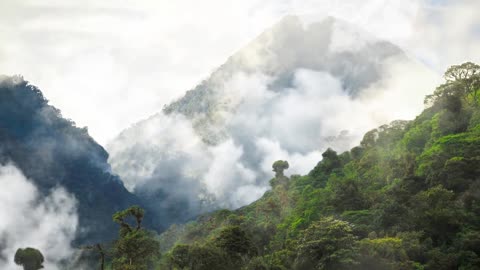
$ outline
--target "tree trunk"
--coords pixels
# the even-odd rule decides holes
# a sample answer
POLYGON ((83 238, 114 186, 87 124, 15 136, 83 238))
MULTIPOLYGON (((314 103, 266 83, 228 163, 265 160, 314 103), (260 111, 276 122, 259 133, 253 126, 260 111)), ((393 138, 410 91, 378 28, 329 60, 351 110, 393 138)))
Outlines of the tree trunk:
POLYGON ((97 248, 99 251, 101 258, 100 270, 104 270, 105 258, 105 253, 101 245, 102 244, 97 244, 97 248))

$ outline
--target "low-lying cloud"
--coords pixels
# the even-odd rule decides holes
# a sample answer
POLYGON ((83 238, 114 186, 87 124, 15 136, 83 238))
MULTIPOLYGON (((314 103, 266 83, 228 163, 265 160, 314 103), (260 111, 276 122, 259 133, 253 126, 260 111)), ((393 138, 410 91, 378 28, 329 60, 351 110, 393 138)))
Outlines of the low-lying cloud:
POLYGON ((467 60, 480 61, 480 49, 479 18, 480 1, 474 0, 342 0, 246 0, 240 1, 208 0, 200 1, 190 0, 164 1, 140 0, 67 1, 1 0, 0 5, 0 52, 0 73, 21 74, 45 91, 46 96, 69 118, 73 119, 81 126, 88 126, 95 139, 104 145, 122 130, 133 123, 154 113, 163 105, 180 96, 190 87, 206 76, 226 58, 268 27, 288 14, 309 14, 315 21, 319 14, 337 17, 359 26, 376 35, 400 45, 441 74, 447 66, 467 60), (39 68, 38 63, 49 63, 39 68))
POLYGON ((271 83, 277 79, 261 73, 236 73, 222 84, 217 83, 212 91, 213 96, 220 99, 225 109, 219 109, 208 119, 215 119, 219 124, 212 129, 212 123, 206 123, 202 115, 192 120, 178 114, 159 114, 128 129, 113 143, 108 146, 113 170, 121 176, 129 189, 137 193, 141 190, 150 194, 161 190, 164 196, 155 202, 164 209, 183 200, 191 208, 184 208, 184 213, 176 212, 180 220, 208 210, 220 207, 235 208, 245 205, 259 198, 269 187, 268 181, 273 177, 271 166, 273 162, 280 159, 289 161, 290 167, 287 174, 306 174, 321 160, 321 153, 329 147, 341 152, 358 144, 365 132, 380 125, 399 119, 411 119, 424 108, 422 97, 433 90, 439 78, 420 65, 402 58, 396 58, 386 63, 380 80, 363 90, 354 98, 342 87, 342 80, 327 72, 308 69, 299 69, 294 72, 292 85, 281 89, 271 89, 271 83), (211 132, 223 133, 223 139, 216 144, 206 143, 197 131, 202 130, 203 126, 211 132))
POLYGON ((61 187, 53 189, 48 196, 42 197, 33 183, 23 175, 21 171, 12 164, 0 165, 0 217, 0 268, 6 270, 16 270, 20 268, 13 261, 15 252, 19 248, 32 247, 40 250, 45 258, 44 268, 53 270, 64 269, 63 265, 68 262, 74 252, 71 243, 75 236, 78 222, 76 207, 76 200, 61 187))

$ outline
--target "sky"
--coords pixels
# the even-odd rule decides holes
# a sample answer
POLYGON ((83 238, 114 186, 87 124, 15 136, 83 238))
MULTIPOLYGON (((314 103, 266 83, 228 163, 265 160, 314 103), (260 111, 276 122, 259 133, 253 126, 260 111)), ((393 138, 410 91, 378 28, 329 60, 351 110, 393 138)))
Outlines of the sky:
POLYGON ((90 134, 104 146, 121 131, 137 121, 148 117, 204 79, 230 56, 271 25, 287 14, 298 14, 313 20, 325 15, 334 16, 355 24, 376 36, 391 41, 400 46, 414 58, 440 74, 447 66, 468 60, 480 62, 480 17, 476 12, 480 7, 480 1, 474 0, 389 0, 344 1, 324 0, 206 0, 202 1, 188 0, 167 1, 163 0, 86 0, 82 1, 50 0, 0 0, 0 74, 8 75, 21 74, 29 81, 40 88, 53 105, 60 109, 65 117, 73 119, 79 127, 88 126, 90 134))

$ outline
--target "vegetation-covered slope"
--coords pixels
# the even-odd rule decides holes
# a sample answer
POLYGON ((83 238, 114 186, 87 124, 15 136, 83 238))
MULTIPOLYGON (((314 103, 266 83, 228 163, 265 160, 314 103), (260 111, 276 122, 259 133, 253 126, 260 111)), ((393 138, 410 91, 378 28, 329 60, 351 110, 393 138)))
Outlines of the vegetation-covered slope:
MULTIPOLYGON (((364 103, 374 104, 377 99, 385 100, 385 96, 394 96, 395 89, 384 95, 396 74, 395 81, 402 81, 402 74, 412 74, 426 82, 430 76, 430 70, 409 58, 401 48, 387 41, 375 38, 353 24, 331 17, 310 21, 300 16, 286 16, 231 56, 207 78, 179 99, 164 107, 163 111, 137 123, 124 131, 107 145, 113 171, 120 175, 127 187, 155 210, 165 228, 174 223, 183 223, 203 213, 221 208, 235 209, 259 198, 268 187, 269 171, 264 165, 270 163, 273 146, 305 160, 310 156, 319 156, 318 149, 323 149, 327 145, 337 145, 343 151, 351 148, 351 143, 381 119, 395 119, 391 113, 379 112, 375 118, 365 109, 360 109, 364 103), (349 113, 359 119, 348 125, 338 124, 349 122, 349 113), (220 157, 220 151, 229 158, 220 157)), ((422 87, 423 83, 418 83, 407 89, 410 94, 418 91, 425 94, 430 90, 422 87)), ((314 163, 300 165, 303 174, 305 168, 313 167, 314 163)), ((396 108, 402 107, 400 102, 396 103, 396 108)), ((421 106, 421 99, 414 103, 421 106)))
POLYGON ((163 266, 167 269, 480 269, 480 67, 470 62, 450 69, 445 73, 447 82, 426 98, 427 108, 414 121, 397 121, 368 132, 359 146, 340 154, 330 149, 323 154, 323 159, 307 176, 293 175, 288 179, 282 173, 287 166, 274 166, 278 175, 271 181, 272 189, 256 202, 235 211, 224 210, 205 215, 186 225, 173 226, 161 236, 162 249, 169 252, 163 256, 163 266))
POLYGON ((77 128, 73 122, 62 117, 59 110, 49 105, 39 89, 31 85, 20 77, 10 77, 0 76, 0 164, 13 162, 28 177, 43 194, 48 194, 51 189, 61 186, 74 195, 78 202, 77 207, 79 217, 78 240, 85 242, 113 239, 116 235, 116 227, 111 221, 111 216, 116 212, 133 204, 139 204, 138 198, 127 191, 118 177, 110 173, 110 167, 107 161, 108 153, 89 136, 86 129, 77 128))

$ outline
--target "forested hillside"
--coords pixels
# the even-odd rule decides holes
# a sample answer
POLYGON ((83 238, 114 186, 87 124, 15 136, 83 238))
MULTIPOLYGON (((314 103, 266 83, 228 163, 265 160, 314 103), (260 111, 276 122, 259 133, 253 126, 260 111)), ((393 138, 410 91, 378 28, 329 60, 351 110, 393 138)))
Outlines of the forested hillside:
POLYGON ((436 269, 480 269, 480 67, 470 62, 449 68, 445 74, 446 82, 425 98, 426 108, 414 121, 395 121, 366 133, 359 146, 343 153, 330 149, 323 153, 323 160, 306 175, 283 176, 288 170, 288 161, 278 161, 272 166, 277 175, 271 181, 272 189, 256 202, 235 211, 224 210, 205 215, 185 225, 175 225, 161 235, 160 242, 163 250, 162 269, 436 269))
POLYGON ((75 199, 78 203, 76 208, 79 216, 79 227, 76 239, 80 242, 89 242, 112 239, 115 235, 115 225, 110 223, 112 214, 133 204, 140 204, 139 199, 127 191, 118 176, 113 175, 107 162, 108 153, 90 137, 86 128, 78 128, 73 121, 63 118, 59 110, 51 106, 38 88, 30 84, 20 76, 7 77, 0 75, 0 165, 12 163, 20 169, 33 183, 44 197, 57 187, 63 187, 68 192, 74 195, 75 199))
MULTIPOLYGON (((339 269, 423 269, 427 270, 480 269, 480 67, 470 62, 449 68, 445 74, 446 82, 425 98, 426 109, 413 121, 396 121, 367 132, 359 146, 341 154, 330 148, 323 153, 323 159, 306 175, 286 175, 290 166, 287 160, 278 160, 271 166, 276 175, 270 182, 271 188, 262 198, 249 205, 233 211, 222 210, 203 215, 185 225, 174 225, 158 237, 143 220, 149 214, 136 205, 114 214, 111 221, 98 226, 97 234, 105 234, 105 228, 116 226, 118 230, 109 230, 108 235, 118 232, 117 240, 102 243, 103 236, 98 238, 98 244, 78 247, 79 255, 72 263, 74 269, 93 269, 138 270, 161 269, 224 270, 339 269)), ((26 247, 17 251, 15 262, 25 268, 31 262, 40 267, 44 260, 41 251, 26 247)), ((23 83, 17 92, 4 93, 39 93, 35 89, 23 83)), ((65 186, 73 190, 73 183, 64 181, 65 186)), ((11 122, 17 128, 12 130, 22 131, 22 126, 11 122)), ((103 215, 102 222, 111 216, 103 215)), ((44 99, 39 99, 40 104, 46 104, 44 99)), ((85 197, 79 196, 80 204, 85 197)), ((72 123, 64 122, 69 128, 72 123)))

